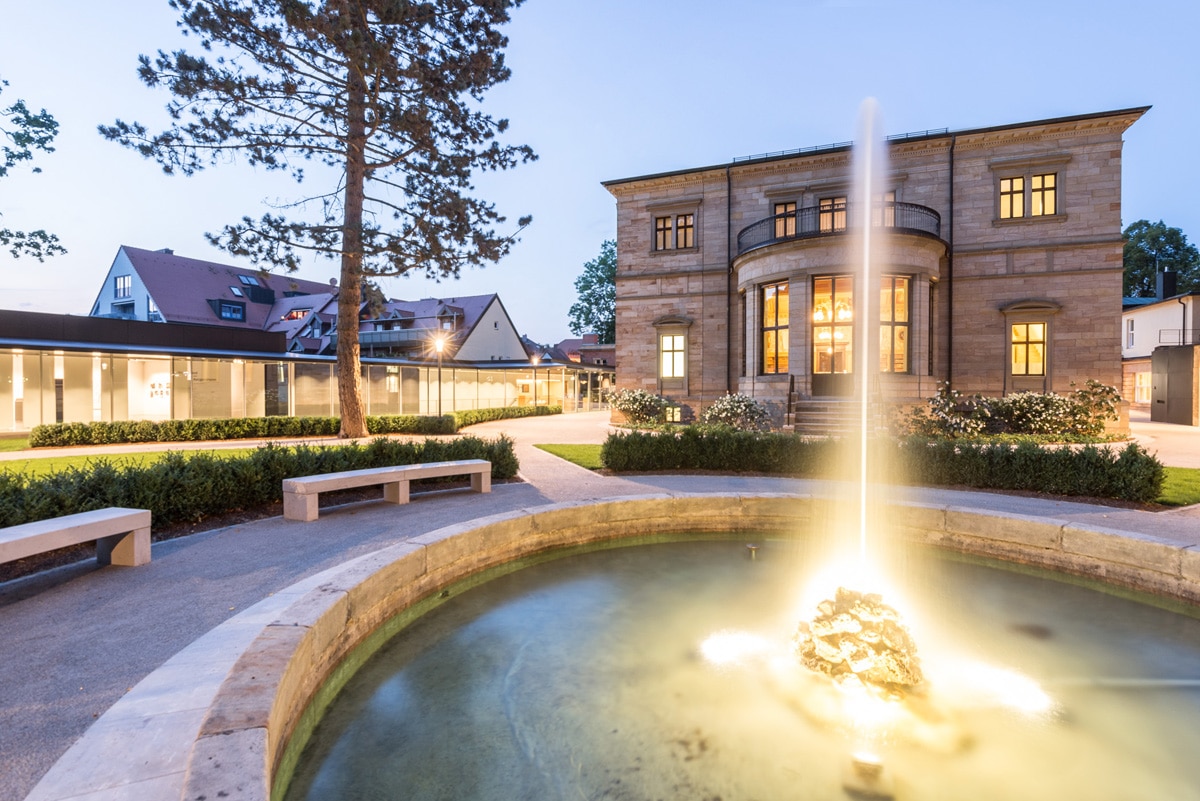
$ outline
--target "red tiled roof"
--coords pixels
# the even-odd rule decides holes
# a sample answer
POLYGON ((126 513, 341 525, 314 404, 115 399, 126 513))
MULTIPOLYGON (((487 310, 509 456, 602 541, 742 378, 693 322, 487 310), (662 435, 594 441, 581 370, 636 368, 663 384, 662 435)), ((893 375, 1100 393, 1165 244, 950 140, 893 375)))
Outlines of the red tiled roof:
POLYGON ((307 294, 330 293, 332 287, 328 284, 179 256, 170 253, 123 246, 121 247, 166 321, 266 330, 275 301, 283 299, 285 291, 307 294), (220 318, 209 302, 222 300, 245 304, 245 321, 233 321, 220 318), (238 276, 253 278, 259 286, 275 293, 270 302, 253 302, 250 289, 238 276), (242 289, 242 298, 236 295, 230 287, 242 289))

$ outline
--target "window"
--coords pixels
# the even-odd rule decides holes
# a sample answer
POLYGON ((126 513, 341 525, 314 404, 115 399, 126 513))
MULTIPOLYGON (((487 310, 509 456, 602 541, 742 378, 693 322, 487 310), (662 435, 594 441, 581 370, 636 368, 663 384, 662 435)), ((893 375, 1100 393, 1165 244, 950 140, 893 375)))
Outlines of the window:
POLYGON ((219 303, 219 316, 223 319, 237 321, 245 321, 245 308, 244 304, 228 302, 223 301, 219 303))
POLYGON ((880 371, 887 373, 908 373, 910 369, 909 360, 910 278, 901 276, 883 276, 881 292, 880 343, 880 371))
POLYGON ((286 313, 281 319, 286 320, 300 320, 305 318, 310 313, 311 309, 307 308, 297 308, 286 313))
POLYGON ((1013 376, 1044 376, 1046 372, 1046 323, 1016 323, 1011 325, 1011 371, 1013 376))
POLYGON ((1152 374, 1148 371, 1140 371, 1135 374, 1134 396, 1133 402, 1139 404, 1149 404, 1151 401, 1151 380, 1152 374))
POLYGON ((132 282, 131 275, 120 275, 114 277, 114 294, 116 298, 127 298, 131 297, 132 282))
POLYGON ((693 213, 683 213, 672 215, 655 217, 655 231, 654 250, 659 251, 677 249, 687 249, 695 247, 695 222, 693 213))
POLYGON ((1134 325, 1134 319, 1127 319, 1126 344, 1126 348, 1132 348, 1135 346, 1134 325))
POLYGON ((775 231, 775 238, 779 239, 796 236, 796 215, 797 207, 795 202, 774 203, 775 231))
POLYGON ((256 277, 245 275, 238 275, 238 278, 241 283, 248 286, 258 286, 260 285, 256 277))
POLYGON ((762 374, 784 374, 788 373, 789 337, 789 286, 787 282, 765 285, 762 289, 762 374))
POLYGON ((844 195, 830 198, 824 198, 819 200, 819 227, 821 232, 845 231, 847 218, 846 213, 847 199, 844 195))
POLYGON ((821 375, 841 375, 853 372, 853 324, 854 312, 853 279, 850 275, 831 277, 818 277, 813 279, 813 373, 821 375))
POLYGON ((1057 173, 1041 173, 1022 176, 1003 177, 999 179, 998 212, 1000 219, 1019 219, 1027 217, 1040 217, 1053 216, 1058 213, 1057 194, 1057 173))
POLYGON ((1030 216, 1047 216, 1056 214, 1056 173, 1050 173, 1031 176, 1031 193, 1030 216))
POLYGON ((872 212, 872 224, 877 226, 881 225, 885 227, 895 227, 895 216, 896 192, 892 190, 879 195, 875 196, 874 205, 872 212))
POLYGON ((1024 178, 1005 178, 1000 180, 1000 219, 1020 218, 1024 216, 1024 178))
POLYGON ((660 378, 667 379, 681 379, 685 377, 686 359, 686 336, 682 334, 661 334, 660 339, 660 378))
POLYGON ((229 288, 232 294, 236 297, 243 297, 244 294, 241 288, 236 286, 230 286, 229 288))

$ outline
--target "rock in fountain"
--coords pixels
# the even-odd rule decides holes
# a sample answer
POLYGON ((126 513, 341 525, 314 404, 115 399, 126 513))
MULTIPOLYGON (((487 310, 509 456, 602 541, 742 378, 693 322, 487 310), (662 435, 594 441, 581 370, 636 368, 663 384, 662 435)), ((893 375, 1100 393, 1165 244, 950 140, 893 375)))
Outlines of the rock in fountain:
POLYGON ((834 599, 820 602, 816 617, 810 622, 801 621, 794 639, 797 655, 806 667, 830 676, 836 681, 855 680, 887 697, 905 698, 921 683, 922 677, 915 645, 898 612, 883 602, 879 595, 856 592, 839 586, 834 599))

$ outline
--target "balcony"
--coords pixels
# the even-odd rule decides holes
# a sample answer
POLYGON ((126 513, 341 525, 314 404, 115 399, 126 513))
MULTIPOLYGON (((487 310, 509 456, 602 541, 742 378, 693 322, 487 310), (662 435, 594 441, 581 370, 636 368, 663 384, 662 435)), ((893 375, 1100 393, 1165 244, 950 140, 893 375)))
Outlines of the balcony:
MULTIPOLYGON (((850 203, 824 207, 809 207, 759 220, 740 231, 737 238, 737 256, 759 248, 784 242, 834 235, 841 235, 854 230, 856 219, 856 204, 850 203)), ((918 235, 940 239, 940 215, 934 209, 914 204, 896 202, 876 203, 873 212, 873 225, 899 233, 918 235)))

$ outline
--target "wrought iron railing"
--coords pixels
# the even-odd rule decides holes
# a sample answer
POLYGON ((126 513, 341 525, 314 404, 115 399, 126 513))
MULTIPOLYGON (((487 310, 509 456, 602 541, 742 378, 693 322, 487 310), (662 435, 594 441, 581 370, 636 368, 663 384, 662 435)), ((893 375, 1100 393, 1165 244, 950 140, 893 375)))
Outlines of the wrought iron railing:
MULTIPOLYGON (((821 207, 808 207, 760 220, 741 230, 737 238, 737 256, 758 248, 781 242, 831 235, 839 235, 853 229, 857 223, 855 203, 821 207)), ((940 215, 935 210, 921 205, 898 202, 876 203, 872 216, 874 225, 887 228, 897 232, 930 236, 940 239, 940 215)))

